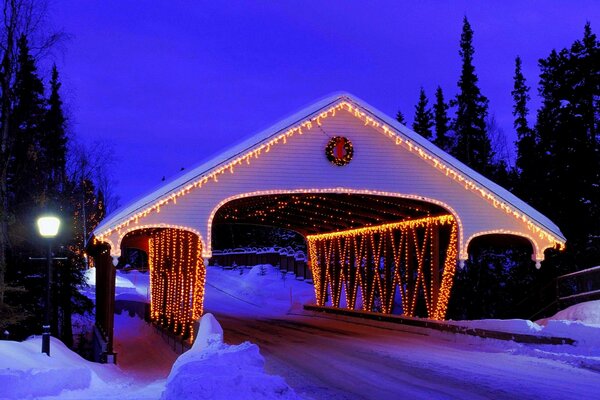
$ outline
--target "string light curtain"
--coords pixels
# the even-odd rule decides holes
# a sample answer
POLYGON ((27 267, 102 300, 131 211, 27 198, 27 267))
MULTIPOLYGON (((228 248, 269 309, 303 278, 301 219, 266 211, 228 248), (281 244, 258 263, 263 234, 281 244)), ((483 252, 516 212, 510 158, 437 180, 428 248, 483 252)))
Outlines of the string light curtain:
POLYGON ((310 263, 312 270, 317 305, 323 306, 329 303, 334 307, 341 307, 342 292, 345 292, 345 308, 380 312, 390 315, 394 310, 395 298, 400 300, 401 313, 408 316, 425 313, 424 317, 443 321, 445 317, 457 261, 457 243, 458 231, 456 221, 451 214, 338 232, 307 236, 310 263), (359 289, 362 301, 357 304, 359 289))
POLYGON ((193 323, 202 315, 205 279, 205 268, 201 254, 202 250, 201 242, 196 234, 187 231, 175 229, 163 229, 152 233, 149 242, 149 254, 151 301, 151 317, 155 322, 171 331, 184 337, 193 340, 193 323))

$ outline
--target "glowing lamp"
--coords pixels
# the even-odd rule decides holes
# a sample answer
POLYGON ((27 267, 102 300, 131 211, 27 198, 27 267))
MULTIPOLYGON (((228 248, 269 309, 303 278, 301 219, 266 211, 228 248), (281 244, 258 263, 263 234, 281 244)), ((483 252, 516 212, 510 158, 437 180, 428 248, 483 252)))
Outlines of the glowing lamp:
POLYGON ((47 238, 51 238, 55 237, 58 233, 60 225, 60 219, 56 217, 52 216, 45 216, 38 218, 37 223, 39 234, 43 237, 47 238))

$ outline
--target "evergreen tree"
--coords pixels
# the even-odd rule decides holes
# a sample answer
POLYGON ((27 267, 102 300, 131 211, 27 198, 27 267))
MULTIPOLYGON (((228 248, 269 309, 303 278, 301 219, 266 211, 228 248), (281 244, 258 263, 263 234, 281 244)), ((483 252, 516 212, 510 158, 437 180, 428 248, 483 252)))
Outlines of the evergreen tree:
POLYGON ((80 199, 85 199, 84 203, 87 210, 87 225, 91 230, 98 224, 96 208, 97 202, 92 182, 68 182, 66 174, 67 143, 66 128, 66 119, 63 113, 58 70, 54 64, 52 71, 50 83, 50 93, 45 119, 43 147, 45 151, 45 166, 47 173, 49 188, 49 195, 54 202, 61 205, 61 211, 65 218, 64 228, 67 232, 62 241, 66 249, 62 255, 68 259, 56 266, 57 275, 56 280, 55 333, 68 347, 73 345, 72 318, 73 313, 82 314, 91 311, 93 305, 87 298, 80 293, 79 289, 84 283, 85 260, 84 231, 81 225, 81 211, 82 203, 80 199))
POLYGON ((12 120, 15 140, 14 155, 11 160, 10 183, 9 187, 13 196, 11 202, 18 216, 27 215, 29 210, 44 203, 47 185, 47 181, 43 163, 44 151, 42 147, 43 124, 46 111, 45 107, 44 86, 37 74, 37 68, 33 58, 30 54, 27 40, 25 36, 20 36, 18 43, 18 60, 14 92, 15 100, 12 120))
POLYGON ((396 120, 401 123, 401 124, 406 125, 406 121, 404 116, 402 112, 400 111, 398 111, 396 116, 396 120))
POLYGON ((520 178, 517 187, 519 194, 527 200, 531 202, 531 195, 536 195, 539 191, 537 184, 540 178, 538 148, 538 141, 534 130, 529 127, 527 118, 529 113, 528 102, 530 99, 529 92, 530 88, 526 85, 526 81, 522 71, 522 62, 520 57, 516 57, 515 62, 515 66, 514 85, 511 93, 514 101, 513 108, 514 123, 513 124, 517 134, 517 157, 516 164, 520 178))
POLYGON ((536 129, 539 140, 539 167, 542 172, 538 181, 545 194, 533 199, 535 205, 558 223, 567 238, 567 252, 557 257, 558 268, 567 271, 575 265, 579 268, 597 265, 600 261, 600 190, 597 185, 600 180, 599 117, 600 81, 600 46, 588 23, 584 30, 584 38, 573 43, 570 48, 552 52, 547 58, 540 60, 541 75, 539 92, 543 102, 537 116, 536 129))
POLYGON ((67 150, 66 146, 67 142, 66 133, 66 120, 62 108, 62 102, 59 91, 62 84, 58 80, 58 71, 55 64, 52 69, 50 85, 50 95, 48 101, 48 109, 45 116, 44 133, 44 139, 42 144, 45 150, 46 155, 45 166, 48 174, 51 190, 55 196, 59 191, 63 190, 66 178, 66 156, 67 150))
MULTIPOLYGON (((20 109, 16 108, 17 98, 17 71, 21 71, 22 76, 28 70, 24 67, 26 61, 31 65, 30 60, 24 60, 23 46, 27 45, 25 36, 33 40, 33 47, 39 51, 46 51, 62 38, 61 33, 47 34, 45 21, 47 16, 47 9, 43 1, 34 0, 20 1, 3 1, 3 20, 0 38, 0 158, 0 225, 0 326, 5 320, 4 313, 11 313, 10 306, 5 303, 5 275, 7 271, 8 260, 11 244, 9 238, 9 222, 16 220, 16 215, 10 204, 15 204, 11 186, 20 185, 12 179, 22 177, 15 173, 15 156, 20 156, 23 161, 23 149, 32 150, 36 154, 35 146, 30 146, 21 138, 16 137, 20 132, 15 112, 24 110, 22 102, 20 109), (21 142, 20 154, 16 153, 15 145, 17 141, 21 142)), ((28 123, 29 127, 40 122, 38 118, 40 114, 36 112, 28 123)), ((26 122, 22 113, 18 118, 22 122, 26 122)), ((31 178, 31 171, 27 171, 27 178, 31 178)), ((37 163, 31 167, 38 167, 37 163)), ((23 315, 18 313, 12 313, 16 315, 23 315)))
POLYGON ((452 124, 457 140, 453 155, 469 166, 482 173, 487 173, 490 169, 492 158, 491 144, 486 132, 486 119, 488 112, 488 99, 482 95, 477 84, 478 80, 473 63, 474 50, 473 45, 473 31, 466 17, 463 21, 463 28, 461 36, 459 54, 462 59, 462 66, 461 75, 458 83, 459 91, 452 105, 457 107, 456 116, 452 124))
POLYGON ((431 140, 433 134, 432 130, 433 124, 433 114, 430 108, 428 108, 428 100, 424 90, 421 86, 419 97, 419 101, 415 107, 415 114, 412 126, 412 129, 419 134, 427 139, 431 140))
POLYGON ((449 106, 445 103, 442 88, 438 86, 435 95, 436 100, 433 108, 434 112, 435 130, 435 138, 433 142, 434 144, 446 152, 451 153, 453 149, 452 140, 449 136, 450 126, 450 120, 447 113, 449 106))
POLYGON ((7 253, 7 261, 10 267, 6 272, 6 286, 10 289, 7 293, 6 302, 13 308, 12 315, 20 318, 12 318, 10 323, 20 325, 17 329, 9 329, 18 336, 33 333, 30 329, 41 320, 41 300, 44 289, 42 282, 44 265, 37 265, 39 273, 31 273, 29 257, 38 251, 37 234, 34 229, 35 224, 32 210, 40 209, 46 200, 47 180, 43 166, 44 150, 41 145, 45 112, 44 86, 38 75, 34 59, 30 54, 26 36, 21 36, 17 42, 17 59, 13 92, 13 104, 10 121, 10 136, 14 138, 12 157, 8 159, 8 211, 12 216, 8 231, 10 243, 7 253))

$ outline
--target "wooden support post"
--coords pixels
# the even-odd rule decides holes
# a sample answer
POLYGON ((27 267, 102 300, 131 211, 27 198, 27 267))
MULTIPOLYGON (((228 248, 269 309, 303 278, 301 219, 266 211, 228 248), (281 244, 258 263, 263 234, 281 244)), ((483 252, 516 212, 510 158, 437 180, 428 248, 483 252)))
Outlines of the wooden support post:
POLYGON ((115 362, 116 358, 113 349, 114 325, 114 316, 115 276, 116 272, 110 252, 110 246, 105 243, 101 243, 90 240, 88 245, 87 252, 93 258, 96 269, 96 319, 95 323, 97 328, 97 339, 105 342, 100 346, 95 346, 98 351, 94 356, 96 361, 105 362, 115 362))

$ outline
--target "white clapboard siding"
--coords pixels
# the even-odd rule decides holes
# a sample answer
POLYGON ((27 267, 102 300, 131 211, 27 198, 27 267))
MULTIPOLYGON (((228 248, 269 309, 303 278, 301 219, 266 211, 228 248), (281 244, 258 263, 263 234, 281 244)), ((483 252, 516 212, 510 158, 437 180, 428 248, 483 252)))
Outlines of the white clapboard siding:
POLYGON ((105 237, 112 247, 113 254, 119 254, 120 241, 126 233, 142 226, 173 225, 192 229, 201 235, 205 256, 210 256, 211 250, 210 235, 210 218, 222 202, 240 195, 270 191, 293 192, 308 190, 319 190, 327 192, 344 191, 361 193, 373 191, 400 196, 416 196, 443 203, 460 220, 460 258, 465 259, 468 239, 477 235, 492 232, 511 232, 528 238, 534 247, 536 260, 542 260, 544 248, 552 247, 556 244, 534 234, 525 222, 495 207, 476 192, 466 189, 464 185, 450 178, 414 153, 401 146, 375 128, 368 126, 346 111, 339 111, 335 116, 326 118, 320 128, 316 126, 300 135, 296 134, 288 140, 286 144, 280 143, 271 147, 268 153, 264 151, 248 165, 244 163, 235 167, 234 172, 220 175, 217 182, 211 181, 170 203, 162 207, 159 213, 153 212, 119 231, 115 231, 105 237), (341 167, 331 164, 325 156, 325 150, 329 137, 344 136, 352 142, 354 147, 354 157, 348 165, 341 167))

